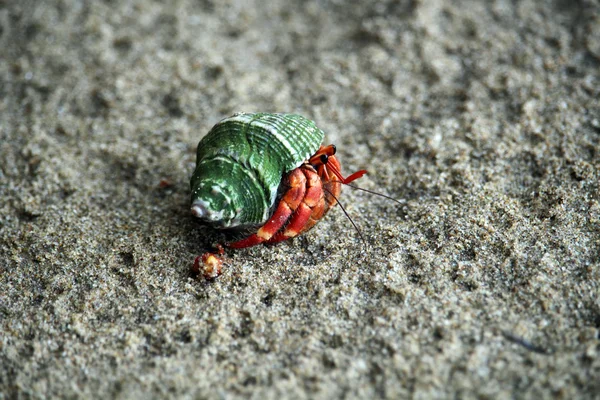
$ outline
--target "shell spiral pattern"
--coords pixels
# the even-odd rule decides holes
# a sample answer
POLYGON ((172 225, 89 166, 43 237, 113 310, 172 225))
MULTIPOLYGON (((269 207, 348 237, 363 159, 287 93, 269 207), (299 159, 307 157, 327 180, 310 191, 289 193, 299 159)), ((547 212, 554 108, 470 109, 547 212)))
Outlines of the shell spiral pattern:
POLYGON ((207 223, 218 228, 244 228, 262 225, 269 219, 273 211, 282 177, 288 172, 298 167, 318 150, 325 134, 311 121, 299 115, 291 114, 249 113, 238 113, 217 123, 211 130, 198 144, 196 168, 191 178, 192 202, 192 212, 207 223))

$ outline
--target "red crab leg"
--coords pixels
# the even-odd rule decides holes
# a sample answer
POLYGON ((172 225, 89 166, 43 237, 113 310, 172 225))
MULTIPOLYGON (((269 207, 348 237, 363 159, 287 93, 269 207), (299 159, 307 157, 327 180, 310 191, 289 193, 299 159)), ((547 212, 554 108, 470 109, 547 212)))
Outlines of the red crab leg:
POLYGON ((306 192, 301 202, 291 217, 288 224, 279 232, 268 241, 269 244, 276 243, 297 236, 314 225, 310 220, 316 212, 322 214, 325 205, 321 179, 311 166, 302 165, 299 169, 306 178, 306 192))
POLYGON ((321 188, 319 189, 320 197, 314 206, 312 206, 312 212, 309 219, 306 224, 299 233, 299 234, 307 231, 311 229, 327 212, 331 208, 331 204, 328 198, 329 193, 323 189, 326 186, 332 187, 328 182, 323 182, 322 178, 311 168, 307 167, 305 170, 305 173, 309 173, 313 175, 317 176, 321 184, 321 188))
POLYGON ((305 176, 298 167, 291 172, 288 178, 290 187, 280 201, 276 210, 268 222, 263 225, 256 233, 244 239, 231 243, 227 244, 228 247, 235 248, 243 248, 253 246, 269 240, 282 228, 299 206, 305 196, 307 184, 305 176))

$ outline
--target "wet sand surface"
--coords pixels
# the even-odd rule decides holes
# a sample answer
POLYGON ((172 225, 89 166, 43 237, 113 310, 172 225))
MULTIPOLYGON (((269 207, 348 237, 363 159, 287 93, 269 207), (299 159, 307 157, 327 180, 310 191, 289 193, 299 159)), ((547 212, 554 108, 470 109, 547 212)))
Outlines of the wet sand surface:
POLYGON ((533 1, 303 1, 178 1, 82 2, 66 0, 0 3, 0 398, 255 398, 259 399, 410 398, 598 398, 600 385, 600 6, 597 2, 533 1), (198 142, 218 120, 239 111, 295 112, 314 120, 326 133, 325 143, 336 143, 345 174, 364 168, 370 173, 355 183, 401 200, 401 204, 346 187, 340 200, 365 237, 363 242, 340 208, 333 209, 311 232, 285 243, 227 252, 222 276, 209 282, 190 273, 193 259, 223 237, 195 221, 189 211, 189 183, 198 142))

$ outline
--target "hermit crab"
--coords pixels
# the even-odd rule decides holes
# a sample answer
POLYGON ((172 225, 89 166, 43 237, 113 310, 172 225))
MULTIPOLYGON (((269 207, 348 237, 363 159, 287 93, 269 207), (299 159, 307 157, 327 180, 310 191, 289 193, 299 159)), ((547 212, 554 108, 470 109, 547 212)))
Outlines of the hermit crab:
MULTIPOLYGON (((341 185, 350 183, 364 175, 366 171, 360 170, 347 177, 342 176, 340 164, 335 155, 335 145, 321 146, 325 134, 313 122, 299 115, 278 113, 238 113, 219 121, 198 144, 196 168, 191 178, 192 203, 191 208, 192 214, 214 228, 230 230, 245 233, 245 238, 224 244, 232 248, 243 248, 263 243, 272 244, 295 237, 309 230, 336 204, 341 191, 341 185)), ((212 253, 206 253, 195 260, 195 270, 203 269, 205 277, 214 277, 220 274, 222 260, 212 253)))

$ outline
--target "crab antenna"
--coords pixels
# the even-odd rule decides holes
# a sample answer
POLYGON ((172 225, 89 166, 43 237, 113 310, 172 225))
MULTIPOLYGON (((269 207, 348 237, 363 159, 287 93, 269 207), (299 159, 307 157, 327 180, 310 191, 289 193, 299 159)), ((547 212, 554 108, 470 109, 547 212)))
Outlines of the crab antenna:
POLYGON ((398 200, 390 196, 377 192, 366 189, 358 186, 347 184, 345 185, 354 189, 359 190, 375 195, 391 200, 399 204, 403 205, 407 202, 398 200))
POLYGON ((336 201, 338 205, 339 204, 342 210, 355 229, 358 233, 364 245, 368 245, 362 233, 358 227, 352 219, 342 204, 340 203, 338 198, 329 190, 325 188, 322 189, 326 190, 336 201))

